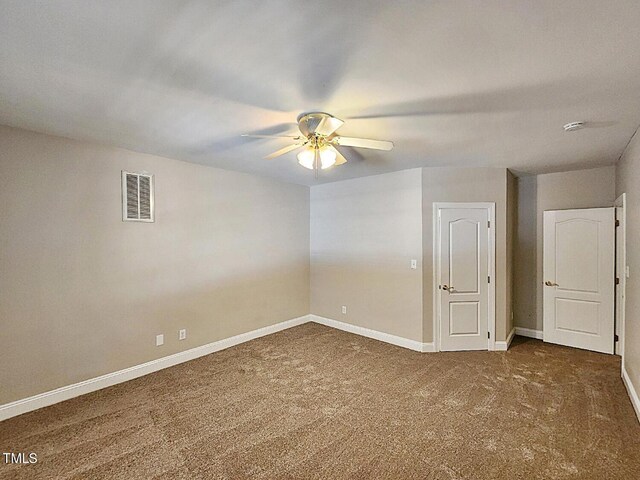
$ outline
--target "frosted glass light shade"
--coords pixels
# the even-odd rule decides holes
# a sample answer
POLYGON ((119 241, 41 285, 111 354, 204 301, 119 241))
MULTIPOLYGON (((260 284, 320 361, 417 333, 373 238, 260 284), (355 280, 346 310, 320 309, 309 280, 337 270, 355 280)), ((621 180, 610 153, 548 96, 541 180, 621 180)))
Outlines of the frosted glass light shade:
POLYGON ((324 169, 328 168, 332 166, 336 163, 336 159, 337 155, 335 150, 331 147, 324 147, 320 149, 321 168, 324 169))
POLYGON ((314 148, 306 148, 297 154, 298 163, 304 167, 308 169, 314 169, 315 153, 314 148))

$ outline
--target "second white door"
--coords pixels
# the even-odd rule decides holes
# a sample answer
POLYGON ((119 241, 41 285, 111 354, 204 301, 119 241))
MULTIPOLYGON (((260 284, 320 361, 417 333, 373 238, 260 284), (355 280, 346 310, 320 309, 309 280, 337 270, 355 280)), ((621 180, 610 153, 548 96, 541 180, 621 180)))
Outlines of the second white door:
POLYGON ((485 207, 466 207, 438 208, 437 251, 438 289, 439 349, 445 351, 468 350, 487 350, 489 346, 489 315, 491 306, 489 302, 490 272, 490 240, 489 209, 485 207))
POLYGON ((598 208, 594 209, 550 211, 544 211, 544 237, 543 254, 544 286, 543 331, 544 341, 606 353, 613 353, 614 343, 614 257, 615 217, 614 208, 598 208))

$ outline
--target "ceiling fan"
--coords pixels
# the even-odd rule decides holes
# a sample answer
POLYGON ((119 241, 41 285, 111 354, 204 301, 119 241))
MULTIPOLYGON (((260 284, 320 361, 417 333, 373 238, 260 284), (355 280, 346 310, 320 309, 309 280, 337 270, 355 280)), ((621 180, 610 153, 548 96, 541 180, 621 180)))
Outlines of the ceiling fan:
POLYGON ((243 137, 269 138, 289 138, 293 143, 264 157, 268 159, 272 159, 297 149, 304 148, 297 155, 298 163, 304 167, 315 171, 317 177, 319 169, 326 169, 335 165, 341 165, 347 162, 346 158, 339 152, 336 146, 345 146, 389 151, 394 147, 393 142, 360 138, 339 136, 336 132, 345 122, 329 114, 321 112, 302 113, 298 118, 298 125, 301 135, 293 136, 244 134, 243 137))

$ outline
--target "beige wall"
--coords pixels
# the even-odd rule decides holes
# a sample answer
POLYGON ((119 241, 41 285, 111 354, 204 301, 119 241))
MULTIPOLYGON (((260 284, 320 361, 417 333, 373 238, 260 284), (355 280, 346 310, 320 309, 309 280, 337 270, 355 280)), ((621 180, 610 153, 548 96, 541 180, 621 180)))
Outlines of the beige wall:
POLYGON ((507 170, 500 168, 424 168, 423 172, 422 189, 423 215, 423 233, 422 237, 424 257, 423 276, 423 330, 423 342, 433 342, 433 263, 432 259, 433 245, 433 202, 496 202, 496 341, 504 341, 510 330, 509 324, 510 306, 507 299, 509 282, 507 268, 508 245, 507 236, 507 170))
POLYGON ((625 353, 624 366, 636 392, 640 393, 640 134, 636 133, 631 142, 624 153, 617 169, 616 180, 616 197, 626 192, 626 246, 627 264, 630 270, 630 275, 626 282, 626 308, 624 340, 625 344, 625 353))
POLYGON ((537 176, 536 239, 536 249, 537 253, 536 264, 536 330, 542 330, 543 274, 543 211, 548 210, 589 208, 612 206, 615 199, 615 166, 592 169, 540 175, 537 176))
POLYGON ((0 364, 0 404, 144 362, 309 313, 309 188, 119 149, 88 144, 0 126, 0 364), (156 224, 121 222, 120 169, 152 172, 155 176, 156 224), (165 333, 165 346, 155 347, 155 334, 165 333), (188 339, 178 342, 177 330, 187 328, 188 339))
POLYGON ((432 202, 496 202, 496 269, 497 341, 504 340, 511 329, 512 294, 509 264, 516 221, 516 181, 505 168, 439 168, 415 169, 321 185, 309 188, 124 150, 0 127, 0 270, 0 320, 4 329, 0 342, 3 368, 0 404, 144 362, 312 312, 316 314, 418 341, 433 342, 432 267, 432 202), (156 224, 121 222, 120 170, 147 171, 155 175, 156 224), (165 346, 155 347, 155 334, 165 333, 165 346), (188 340, 178 342, 177 329, 187 328, 188 340), (411 258, 419 261, 417 270, 410 269, 411 258), (347 305, 347 315, 341 313, 341 305, 347 305))
POLYGON ((403 171, 320 185, 311 188, 311 313, 336 320, 422 342, 422 248, 421 169, 403 171), (414 270, 410 268, 411 259, 418 260, 418 268, 414 270), (341 313, 341 305, 347 305, 347 315, 341 313))
POLYGON ((433 342, 433 317, 432 206, 434 202, 495 202, 497 247, 496 270, 496 340, 505 340, 511 328, 511 284, 507 258, 510 253, 507 225, 515 227, 515 212, 507 210, 507 193, 515 200, 515 180, 506 169, 490 168, 424 168, 368 177, 311 187, 311 313, 423 342, 433 342), (418 259, 419 270, 409 270, 410 258, 418 259), (347 305, 347 316, 341 313, 341 305, 347 305))
POLYGON ((517 178, 517 206, 516 233, 514 249, 513 275, 514 291, 514 320, 516 326, 531 329, 537 329, 536 303, 537 299, 537 269, 536 265, 537 253, 537 179, 535 175, 517 178))

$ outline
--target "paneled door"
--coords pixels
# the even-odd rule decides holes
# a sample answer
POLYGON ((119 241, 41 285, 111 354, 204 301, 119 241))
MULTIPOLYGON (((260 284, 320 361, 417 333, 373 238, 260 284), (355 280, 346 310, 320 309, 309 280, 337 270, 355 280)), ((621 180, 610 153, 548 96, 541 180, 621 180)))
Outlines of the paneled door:
POLYGON ((437 250, 437 287, 439 327, 439 350, 446 351, 473 350, 488 350, 490 345, 489 333, 490 301, 490 266, 491 256, 490 216, 491 208, 469 206, 438 209, 437 250))
POLYGON ((543 332, 543 341, 606 353, 614 353, 615 227, 615 208, 598 208, 592 209, 544 211, 543 276, 544 285, 543 332))

